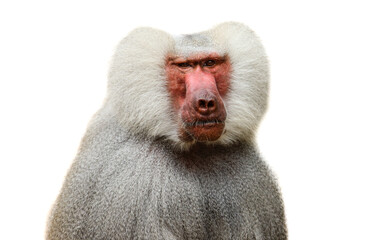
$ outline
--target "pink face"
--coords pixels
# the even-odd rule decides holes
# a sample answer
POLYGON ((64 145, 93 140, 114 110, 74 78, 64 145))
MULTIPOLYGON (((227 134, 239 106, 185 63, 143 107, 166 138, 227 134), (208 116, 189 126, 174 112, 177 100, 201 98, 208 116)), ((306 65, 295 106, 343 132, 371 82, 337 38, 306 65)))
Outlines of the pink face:
POLYGON ((188 142, 194 140, 202 142, 209 141, 216 141, 222 134, 225 126, 226 112, 222 98, 227 94, 230 82, 230 64, 228 58, 220 56, 214 52, 209 54, 203 54, 193 55, 187 58, 175 56, 169 56, 166 65, 166 69, 168 80, 168 89, 170 93, 175 111, 181 115, 179 126, 179 138, 183 141, 188 142))

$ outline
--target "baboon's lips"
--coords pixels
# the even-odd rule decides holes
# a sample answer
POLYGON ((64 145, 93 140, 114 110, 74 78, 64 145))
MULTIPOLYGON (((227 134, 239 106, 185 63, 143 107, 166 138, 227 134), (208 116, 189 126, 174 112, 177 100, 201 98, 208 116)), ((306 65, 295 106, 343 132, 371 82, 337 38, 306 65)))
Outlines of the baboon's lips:
POLYGON ((222 135, 225 125, 225 123, 220 121, 198 121, 192 124, 186 124, 186 128, 185 129, 188 134, 194 139, 201 142, 212 141, 214 141, 218 139, 222 135))

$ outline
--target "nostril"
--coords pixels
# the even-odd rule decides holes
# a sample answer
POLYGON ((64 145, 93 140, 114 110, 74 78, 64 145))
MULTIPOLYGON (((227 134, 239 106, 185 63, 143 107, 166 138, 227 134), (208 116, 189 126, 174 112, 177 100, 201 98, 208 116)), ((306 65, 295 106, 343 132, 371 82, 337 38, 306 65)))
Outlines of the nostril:
POLYGON ((199 108, 203 108, 203 109, 207 108, 207 105, 205 100, 201 99, 199 101, 198 99, 198 104, 199 108))
POLYGON ((209 101, 207 106, 209 107, 207 108, 214 108, 215 106, 215 102, 212 100, 209 101))
POLYGON ((217 104, 216 99, 211 98, 205 99, 207 98, 201 98, 196 101, 196 103, 195 108, 197 112, 198 112, 205 115, 210 114, 216 111, 217 111, 217 104))

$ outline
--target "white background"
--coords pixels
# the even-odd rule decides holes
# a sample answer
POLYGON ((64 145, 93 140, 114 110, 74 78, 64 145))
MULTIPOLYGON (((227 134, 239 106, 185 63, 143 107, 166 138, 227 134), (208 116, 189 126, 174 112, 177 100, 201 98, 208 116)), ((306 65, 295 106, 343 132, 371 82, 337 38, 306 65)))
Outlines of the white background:
POLYGON ((43 239, 47 214, 60 189, 65 174, 72 160, 90 117, 100 107, 105 93, 109 60, 117 43, 134 27, 149 26, 162 29, 174 34, 189 33, 208 29, 220 22, 231 20, 243 22, 253 28, 263 41, 271 62, 271 89, 269 110, 260 129, 258 138, 260 149, 279 179, 285 201, 290 240, 359 239, 384 239, 384 195, 384 163, 384 7, 377 1, 272 1, 198 1, 142 1, 138 2, 112 1, 1 1, 0 6, 0 148, 0 239, 43 239))

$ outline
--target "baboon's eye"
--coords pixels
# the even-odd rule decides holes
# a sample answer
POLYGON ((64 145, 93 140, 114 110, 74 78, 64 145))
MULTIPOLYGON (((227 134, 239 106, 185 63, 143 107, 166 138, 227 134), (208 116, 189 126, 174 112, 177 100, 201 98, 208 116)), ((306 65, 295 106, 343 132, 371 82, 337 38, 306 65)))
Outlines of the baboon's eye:
POLYGON ((208 60, 204 62, 203 66, 211 67, 215 65, 217 63, 213 60, 208 60))
POLYGON ((189 63, 185 62, 181 63, 178 63, 177 66, 182 68, 186 68, 191 66, 189 63))

